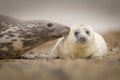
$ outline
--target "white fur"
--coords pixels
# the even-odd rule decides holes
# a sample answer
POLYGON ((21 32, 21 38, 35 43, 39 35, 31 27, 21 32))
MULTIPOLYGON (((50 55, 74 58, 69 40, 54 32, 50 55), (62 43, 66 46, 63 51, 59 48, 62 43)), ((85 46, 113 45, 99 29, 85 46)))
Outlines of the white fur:
POLYGON ((105 41, 102 36, 94 31, 90 26, 84 25, 77 25, 79 26, 72 27, 70 32, 69 35, 64 37, 60 38, 54 47, 50 55, 48 56, 51 57, 71 57, 80 58, 78 57, 82 58, 92 56, 104 56, 107 52, 107 46, 105 41), (87 36, 84 32, 84 28, 87 28, 89 31, 90 29, 91 35, 88 39, 89 39, 87 43, 83 45, 80 44, 75 42, 76 40, 73 34, 75 30, 80 29, 81 29, 81 34, 85 36, 87 36))

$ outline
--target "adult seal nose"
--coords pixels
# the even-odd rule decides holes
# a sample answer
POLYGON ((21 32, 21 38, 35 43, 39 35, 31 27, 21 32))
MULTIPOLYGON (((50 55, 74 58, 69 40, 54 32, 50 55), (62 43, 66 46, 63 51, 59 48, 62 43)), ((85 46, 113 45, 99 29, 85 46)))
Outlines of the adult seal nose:
POLYGON ((70 30, 70 27, 65 27, 66 30, 69 34, 70 30))

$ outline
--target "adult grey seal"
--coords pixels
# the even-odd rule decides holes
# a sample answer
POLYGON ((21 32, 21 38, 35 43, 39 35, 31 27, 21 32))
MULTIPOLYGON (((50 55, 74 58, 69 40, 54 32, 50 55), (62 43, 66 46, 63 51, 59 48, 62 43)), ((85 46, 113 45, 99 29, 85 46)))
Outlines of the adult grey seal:
POLYGON ((0 59, 19 58, 17 57, 19 57, 27 51, 29 51, 29 50, 38 46, 48 41, 53 40, 57 38, 61 37, 68 34, 70 30, 69 27, 66 26, 58 23, 52 22, 54 21, 42 20, 34 20, 24 21, 16 19, 15 18, 3 15, 0 15, 0 59))

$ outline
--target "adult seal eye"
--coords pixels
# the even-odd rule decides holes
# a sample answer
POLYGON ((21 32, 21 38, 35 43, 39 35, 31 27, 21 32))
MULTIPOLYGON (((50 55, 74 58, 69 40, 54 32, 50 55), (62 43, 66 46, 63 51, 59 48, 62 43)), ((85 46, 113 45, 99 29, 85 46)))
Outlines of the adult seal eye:
POLYGON ((47 25, 48 27, 52 27, 54 25, 52 23, 48 23, 47 25))
POLYGON ((87 32, 85 33, 89 35, 91 33, 89 31, 85 31, 87 32))

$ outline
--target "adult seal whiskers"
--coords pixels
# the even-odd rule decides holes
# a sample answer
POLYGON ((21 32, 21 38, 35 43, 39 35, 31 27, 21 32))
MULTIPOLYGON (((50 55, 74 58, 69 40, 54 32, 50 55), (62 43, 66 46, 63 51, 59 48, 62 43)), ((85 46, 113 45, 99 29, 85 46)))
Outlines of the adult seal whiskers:
POLYGON ((46 42, 63 36, 68 34, 70 29, 67 26, 50 21, 44 20, 35 20, 23 21, 16 19, 15 18, 3 15, 0 15, 0 59, 17 58, 19 57, 27 51, 40 45, 41 45, 41 44, 46 42))

